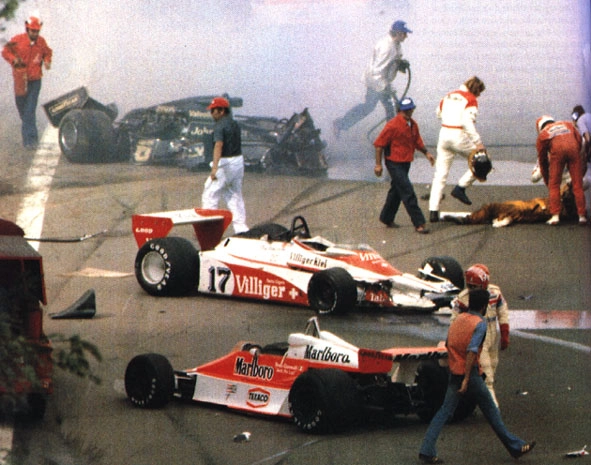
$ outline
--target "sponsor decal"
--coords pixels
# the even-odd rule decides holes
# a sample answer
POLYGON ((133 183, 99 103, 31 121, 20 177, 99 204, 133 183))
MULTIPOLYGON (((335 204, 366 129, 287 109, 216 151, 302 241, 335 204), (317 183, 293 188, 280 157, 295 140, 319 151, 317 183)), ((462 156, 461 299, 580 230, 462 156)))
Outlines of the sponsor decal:
POLYGON ((378 253, 372 252, 362 252, 358 254, 362 262, 371 261, 382 260, 382 258, 378 253))
POLYGON ((149 228, 137 227, 135 230, 136 233, 147 234, 152 234, 153 230, 153 228, 149 228))
POLYGON ((282 285, 266 283, 261 279, 255 276, 247 276, 235 275, 238 292, 242 295, 250 295, 260 297, 266 300, 271 298, 276 299, 283 299, 286 289, 285 285, 282 285))
POLYGON ((237 392, 237 385, 235 384, 228 384, 226 387, 226 402, 229 398, 229 397, 237 392))
POLYGON ((237 357, 236 360, 234 371, 235 374, 248 377, 270 380, 274 377, 274 368, 271 366, 259 365, 258 358, 258 354, 255 353, 253 356, 252 362, 248 363, 245 361, 244 357, 237 357))
POLYGON ((319 269, 323 269, 327 268, 327 261, 325 258, 313 255, 307 256, 301 253, 297 252, 290 252, 289 262, 296 263, 305 266, 319 269))
POLYGON ((390 296, 386 291, 382 290, 375 291, 371 290, 367 290, 365 294, 365 300, 369 302, 378 304, 389 303, 391 302, 390 296))
POLYGON ((71 106, 75 106, 78 102, 79 101, 79 97, 78 95, 74 95, 74 96, 59 102, 55 104, 50 107, 49 112, 52 114, 57 113, 71 106))
POLYGON ((392 360, 392 356, 389 354, 369 349, 360 349, 359 352, 359 356, 376 359, 379 360, 388 360, 388 361, 392 360))
POLYGON ((212 129, 205 127, 200 126, 196 126, 190 129, 190 135, 195 136, 201 136, 211 134, 213 133, 213 129, 212 129))
POLYGON ((253 408, 261 408, 266 406, 269 404, 271 393, 261 388, 253 388, 248 391, 247 398, 247 405, 253 408))
POLYGON ((307 345, 305 351, 304 358, 314 360, 326 362, 346 364, 350 364, 351 362, 349 354, 338 352, 333 352, 330 346, 328 346, 322 349, 318 349, 311 345, 307 345))

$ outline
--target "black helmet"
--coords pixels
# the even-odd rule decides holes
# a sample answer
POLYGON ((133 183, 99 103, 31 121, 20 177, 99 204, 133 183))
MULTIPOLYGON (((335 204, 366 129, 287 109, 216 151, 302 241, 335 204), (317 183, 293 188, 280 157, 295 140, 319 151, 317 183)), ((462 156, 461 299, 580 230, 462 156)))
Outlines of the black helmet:
POLYGON ((469 167, 472 172, 477 179, 482 182, 486 181, 488 173, 492 170, 492 164, 490 159, 487 154, 486 150, 474 150, 469 156, 468 161, 469 167))

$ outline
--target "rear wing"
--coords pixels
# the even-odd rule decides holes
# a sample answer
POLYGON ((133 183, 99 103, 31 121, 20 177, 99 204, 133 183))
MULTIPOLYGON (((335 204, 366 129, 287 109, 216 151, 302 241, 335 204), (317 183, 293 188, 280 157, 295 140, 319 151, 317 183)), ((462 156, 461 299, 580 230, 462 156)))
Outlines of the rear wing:
POLYGON ((214 248, 220 241, 225 231, 233 219, 231 212, 226 210, 204 209, 191 209, 145 214, 132 215, 132 229, 138 248, 151 239, 166 237, 175 225, 181 225, 192 224, 197 239, 202 250, 209 250, 214 248))
POLYGON ((442 345, 435 347, 427 347, 393 348, 381 350, 381 352, 389 354, 394 362, 398 362, 410 360, 416 361, 419 360, 430 360, 428 359, 436 360, 444 358, 447 358, 448 354, 446 347, 442 345))
POLYGON ((44 104, 43 107, 50 122, 54 127, 59 127, 62 118, 70 111, 76 109, 86 109, 99 110, 105 113, 114 121, 119 113, 115 104, 104 105, 90 97, 85 87, 81 87, 72 91, 44 104))

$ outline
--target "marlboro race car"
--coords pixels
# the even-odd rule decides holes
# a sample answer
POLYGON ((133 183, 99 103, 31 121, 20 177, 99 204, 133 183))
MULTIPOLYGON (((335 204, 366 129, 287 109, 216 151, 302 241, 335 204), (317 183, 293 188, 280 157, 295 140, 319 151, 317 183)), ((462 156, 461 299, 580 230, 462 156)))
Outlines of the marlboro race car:
POLYGON ((342 313, 357 306, 384 307, 398 309, 411 309, 429 312, 447 306, 463 286, 463 272, 461 266, 451 257, 430 257, 424 261, 417 276, 399 271, 368 245, 354 246, 334 243, 320 236, 311 236, 306 220, 301 215, 293 218, 290 229, 273 223, 256 226, 246 232, 221 239, 231 220, 231 212, 224 210, 189 209, 185 210, 135 215, 132 219, 133 232, 139 249, 135 261, 135 275, 141 287, 153 296, 186 295, 195 291, 205 294, 255 299, 307 306, 322 314, 342 313), (200 250, 188 239, 166 235, 177 224, 192 224, 200 246, 200 250))
MULTIPOLYGON (((358 348, 328 331, 321 330, 316 316, 309 320, 304 333, 291 333, 286 342, 262 346, 248 342, 240 342, 226 355, 198 367, 176 371, 164 356, 153 353, 138 355, 128 363, 124 379, 126 394, 133 405, 144 408, 159 408, 176 398, 226 406, 232 409, 271 416, 290 417, 302 431, 310 433, 325 433, 343 430, 359 422, 369 413, 382 412, 401 415, 417 414, 422 420, 429 421, 443 401, 447 387, 447 370, 443 365, 448 354, 444 346, 400 348, 377 350, 358 348)), ((461 420, 473 411, 475 405, 465 398, 454 414, 454 420, 461 420)))
MULTIPOLYGON (((115 121, 118 112, 115 104, 104 105, 89 97, 87 89, 82 86, 43 105, 52 126, 59 127, 59 146, 64 155, 71 163, 103 163, 129 160, 137 165, 156 164, 175 164, 192 170, 207 169, 213 157, 213 120, 207 108, 214 96, 197 96, 132 110, 119 121, 115 121)), ((324 154, 325 142, 320 139, 320 130, 316 128, 307 108, 300 113, 294 113, 290 119, 269 117, 233 115, 242 129, 242 149, 246 167, 272 173, 325 175, 328 167, 324 154)), ((227 97, 233 109, 242 107, 242 99, 227 97)))

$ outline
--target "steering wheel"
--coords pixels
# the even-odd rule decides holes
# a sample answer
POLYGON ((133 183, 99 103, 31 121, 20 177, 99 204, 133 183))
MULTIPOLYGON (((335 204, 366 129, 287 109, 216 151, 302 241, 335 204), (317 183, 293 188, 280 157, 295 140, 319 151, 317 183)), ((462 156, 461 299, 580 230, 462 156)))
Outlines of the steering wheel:
POLYGON ((289 238, 291 239, 297 236, 304 238, 311 238, 310 231, 307 223, 303 216, 297 216, 293 218, 290 231, 289 232, 289 238))

